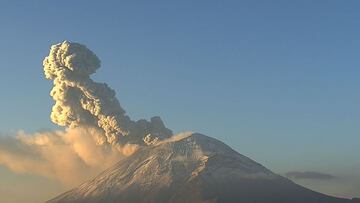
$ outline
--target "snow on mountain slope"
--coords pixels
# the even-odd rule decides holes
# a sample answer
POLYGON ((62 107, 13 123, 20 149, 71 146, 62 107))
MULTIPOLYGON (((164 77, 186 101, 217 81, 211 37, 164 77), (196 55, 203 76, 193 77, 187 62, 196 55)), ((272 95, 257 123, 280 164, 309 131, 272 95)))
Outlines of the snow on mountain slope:
POLYGON ((304 188, 283 177, 275 174, 263 166, 248 158, 238 153, 220 141, 197 133, 189 133, 180 137, 176 137, 153 146, 146 147, 127 158, 119 162, 93 179, 47 202, 50 203, 124 203, 184 203, 213 202, 266 203, 350 203, 350 200, 331 197, 304 188))

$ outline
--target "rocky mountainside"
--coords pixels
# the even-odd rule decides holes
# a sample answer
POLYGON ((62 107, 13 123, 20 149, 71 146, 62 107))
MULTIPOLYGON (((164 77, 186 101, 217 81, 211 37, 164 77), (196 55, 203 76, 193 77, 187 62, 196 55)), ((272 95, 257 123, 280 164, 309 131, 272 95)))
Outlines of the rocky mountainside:
POLYGON ((97 176, 93 179, 47 202, 50 203, 178 203, 285 203, 352 203, 357 201, 332 197, 312 191, 296 184, 289 180, 272 172, 260 164, 238 153, 220 141, 197 133, 189 134, 159 143, 154 146, 148 147, 138 151, 97 176))

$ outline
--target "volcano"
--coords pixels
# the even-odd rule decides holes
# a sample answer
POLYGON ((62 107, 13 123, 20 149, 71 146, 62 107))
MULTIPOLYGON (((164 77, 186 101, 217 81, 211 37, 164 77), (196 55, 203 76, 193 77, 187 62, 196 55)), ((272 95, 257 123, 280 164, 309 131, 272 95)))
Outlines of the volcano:
POLYGON ((185 133, 160 142, 152 146, 147 146, 128 157, 122 160, 93 179, 47 202, 50 203, 354 203, 359 201, 332 197, 310 190, 296 184, 290 180, 274 173, 265 167, 247 157, 240 154, 222 142, 210 137, 196 133, 185 133))

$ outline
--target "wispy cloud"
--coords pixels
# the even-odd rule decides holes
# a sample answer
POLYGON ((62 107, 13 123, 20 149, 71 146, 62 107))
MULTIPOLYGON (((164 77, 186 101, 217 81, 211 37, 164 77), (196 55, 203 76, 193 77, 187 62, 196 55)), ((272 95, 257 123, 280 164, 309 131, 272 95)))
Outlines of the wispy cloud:
POLYGON ((330 174, 322 173, 321 172, 307 171, 302 172, 296 171, 292 171, 287 173, 286 172, 286 177, 293 179, 305 179, 322 180, 328 180, 336 178, 336 177, 330 174))

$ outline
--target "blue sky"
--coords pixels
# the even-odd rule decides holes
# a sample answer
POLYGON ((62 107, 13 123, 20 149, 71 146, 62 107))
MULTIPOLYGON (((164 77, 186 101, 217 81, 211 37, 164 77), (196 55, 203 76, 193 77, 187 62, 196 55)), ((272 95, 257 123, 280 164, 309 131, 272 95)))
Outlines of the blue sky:
POLYGON ((29 132, 58 128, 48 119, 53 102, 48 94, 53 84, 43 78, 42 61, 49 51, 50 45, 66 40, 86 44, 102 61, 102 66, 92 78, 97 81, 105 82, 116 91, 122 106, 132 118, 137 119, 160 115, 167 125, 176 132, 187 130, 197 131, 222 140, 243 154, 247 155, 279 173, 295 170, 315 170, 338 174, 352 174, 360 176, 360 135, 360 98, 359 89, 360 17, 358 1, 180 1, 116 1, 99 3, 95 1, 25 1, 21 2, 1 1, 0 6, 0 56, 0 90, 1 94, 0 117, 0 132, 7 133, 22 130, 29 132))

